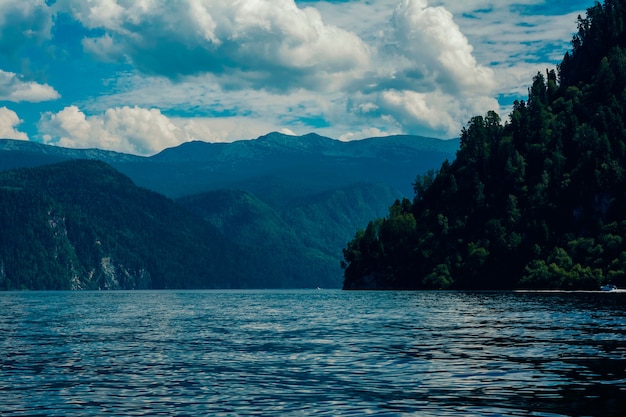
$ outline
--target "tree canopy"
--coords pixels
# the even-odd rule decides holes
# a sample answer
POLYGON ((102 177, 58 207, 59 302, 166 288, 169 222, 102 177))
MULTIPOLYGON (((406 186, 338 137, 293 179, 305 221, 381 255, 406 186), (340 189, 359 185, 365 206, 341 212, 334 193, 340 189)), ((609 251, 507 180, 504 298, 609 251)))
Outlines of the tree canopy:
POLYGON ((0 290, 21 289, 51 290, 66 289, 225 288, 257 285, 270 274, 247 265, 258 265, 258 255, 244 250, 228 241, 213 227, 192 215, 162 195, 135 186, 130 179, 105 163, 91 160, 75 160, 47 166, 7 171, 0 174, 0 290))
POLYGON ((516 101, 507 121, 503 123, 495 112, 473 117, 461 133, 461 146, 453 162, 445 161, 439 169, 418 177, 414 182, 415 197, 411 200, 395 201, 387 217, 370 222, 366 229, 358 232, 344 250, 344 289, 504 289, 523 288, 596 289, 605 282, 626 286, 626 185, 625 181, 626 135, 625 119, 626 113, 626 0, 607 0, 588 9, 587 16, 578 18, 578 32, 572 40, 573 47, 556 69, 535 75, 526 101, 516 101))

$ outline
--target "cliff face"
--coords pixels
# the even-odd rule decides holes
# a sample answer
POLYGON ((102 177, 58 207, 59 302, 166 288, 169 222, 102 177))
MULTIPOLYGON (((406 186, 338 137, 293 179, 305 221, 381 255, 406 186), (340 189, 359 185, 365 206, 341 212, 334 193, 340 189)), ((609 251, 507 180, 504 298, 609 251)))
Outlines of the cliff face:
MULTIPOLYGON (((33 206, 48 206, 41 217, 36 211, 28 210, 20 219, 16 219, 15 213, 4 218, 3 227, 0 261, 0 288, 9 289, 60 289, 83 290, 106 289, 146 289, 151 287, 151 275, 145 267, 131 267, 112 257, 110 249, 103 246, 99 239, 91 242, 97 253, 97 256, 85 256, 84 242, 77 241, 68 230, 68 216, 59 212, 59 207, 53 208, 54 204, 41 202, 33 206), (6 223, 7 217, 10 221, 6 223)), ((15 189, 7 193, 5 188, 1 206, 5 213, 10 213, 11 206, 27 205, 33 202, 26 191, 15 189)))
POLYGON ((93 269, 89 274, 87 279, 77 281, 77 286, 71 290, 96 288, 106 290, 128 290, 149 289, 151 282, 150 274, 145 268, 135 269, 129 268, 109 257, 102 257, 98 269, 93 269))

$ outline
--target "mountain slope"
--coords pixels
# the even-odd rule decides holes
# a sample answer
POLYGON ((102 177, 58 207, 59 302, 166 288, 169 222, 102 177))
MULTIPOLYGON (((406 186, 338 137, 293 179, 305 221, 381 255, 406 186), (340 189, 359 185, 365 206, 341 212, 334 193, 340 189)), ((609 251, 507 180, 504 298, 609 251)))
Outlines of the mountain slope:
POLYGON ((292 205, 283 209, 282 216, 293 229, 300 232, 300 238, 308 247, 315 248, 334 258, 336 267, 340 266, 341 250, 352 235, 355 229, 364 228, 372 217, 383 215, 388 209, 388 202, 401 198, 401 194, 389 187, 381 184, 362 183, 327 191, 298 200, 292 205))
MULTIPOLYGON (((314 193, 362 182, 384 183, 406 194, 410 192, 410 178, 416 171, 424 171, 436 167, 445 159, 453 159, 458 146, 458 140, 447 141, 413 136, 403 136, 365 139, 360 141, 342 142, 313 134, 302 136, 289 136, 277 133, 272 133, 254 140, 233 142, 229 144, 210 144, 198 142, 187 143, 166 150, 150 159, 151 163, 158 164, 158 171, 167 174, 156 177, 136 172, 130 176, 139 184, 171 196, 179 196, 208 190, 224 188, 239 188, 251 191, 246 184, 260 178, 270 178, 279 180, 284 184, 295 181, 294 192, 305 190, 314 193)), ((125 172, 125 166, 120 166, 121 171, 125 172)))
POLYGON ((400 197, 399 193, 383 185, 367 184, 357 184, 352 186, 324 192, 301 199, 293 199, 292 204, 276 208, 266 203, 251 193, 239 190, 220 190, 179 198, 178 203, 216 227, 227 237, 239 245, 254 248, 262 257, 264 261, 280 268, 282 276, 294 286, 336 288, 341 286, 341 249, 350 238, 354 229, 365 227, 369 218, 382 215, 387 211, 387 202, 400 197))
POLYGON ((0 171, 17 168, 39 166, 46 165, 72 159, 88 159, 99 160, 113 165, 117 163, 128 162, 138 162, 147 160, 138 156, 97 149, 78 149, 66 148, 27 141, 4 139, 0 139, 0 171))
POLYGON ((21 141, 0 140, 0 170, 24 166, 30 167, 79 158, 105 161, 132 179, 136 184, 172 197, 181 197, 177 201, 219 229, 238 251, 244 251, 246 257, 256 259, 258 263, 245 262, 260 277, 254 282, 243 277, 225 282, 223 286, 285 287, 340 287, 342 276, 340 267, 341 249, 352 236, 352 231, 366 226, 368 219, 385 215, 390 201, 410 193, 412 178, 415 174, 437 166, 444 160, 454 158, 459 142, 412 136, 397 136, 342 142, 314 134, 293 137, 272 132, 255 140, 221 143, 189 142, 149 158, 93 149, 68 149, 21 141))
POLYGON ((216 227, 225 236, 242 247, 252 248, 260 255, 264 264, 273 265, 276 271, 276 278, 283 287, 316 287, 335 288, 341 286, 341 273, 337 256, 331 256, 304 244, 299 235, 282 217, 278 212, 250 193, 238 190, 218 190, 179 199, 178 203, 216 227))
POLYGON ((259 178, 272 178, 291 185, 288 192, 304 191, 313 193, 362 182, 384 183, 408 195, 411 191, 411 178, 415 173, 438 167, 444 159, 453 159, 459 144, 458 140, 443 140, 413 136, 397 136, 373 138, 350 142, 342 142, 313 134, 301 136, 290 136, 272 133, 254 140, 245 140, 229 143, 188 142, 148 158, 94 149, 79 150, 62 148, 22 141, 0 140, 0 169, 6 169, 47 164, 69 159, 97 159, 108 163, 131 178, 137 184, 171 197, 177 197, 225 188, 246 188, 246 183, 253 183, 259 178))
POLYGON ((573 51, 565 56, 557 74, 553 71, 535 76, 527 102, 516 102, 508 123, 503 125, 495 112, 472 118, 462 133, 460 149, 453 163, 444 163, 436 173, 421 176, 415 183, 416 198, 393 204, 386 218, 373 221, 350 242, 344 251, 345 288, 392 288, 415 289, 427 288, 490 289, 530 288, 597 289, 601 284, 612 283, 626 287, 626 128, 626 6, 623 1, 606 0, 603 5, 595 4, 579 22, 579 32, 574 38, 573 51))
POLYGON ((250 265, 259 265, 259 259, 228 241, 214 228, 192 216, 168 199, 153 192, 136 187, 131 180, 104 163, 95 161, 78 160, 37 168, 7 171, 0 174, 0 283, 1 289, 100 289, 169 288, 219 288, 256 286, 256 281, 262 282, 272 275, 272 271, 245 270, 250 265))

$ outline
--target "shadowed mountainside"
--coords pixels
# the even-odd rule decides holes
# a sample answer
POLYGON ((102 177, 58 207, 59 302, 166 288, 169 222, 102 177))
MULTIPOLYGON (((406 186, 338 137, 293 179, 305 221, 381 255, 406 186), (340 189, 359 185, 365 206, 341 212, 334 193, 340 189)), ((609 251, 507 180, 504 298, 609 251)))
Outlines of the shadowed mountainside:
MULTIPOLYGON (((217 232, 236 256, 243 250, 247 255, 240 258, 254 271, 258 271, 256 279, 234 276, 230 281, 216 284, 207 281, 203 286, 242 287, 341 287, 340 251, 354 230, 365 226, 370 218, 384 215, 390 202, 404 195, 410 187, 411 177, 406 173, 425 170, 453 156, 459 142, 407 136, 376 138, 346 143, 313 134, 297 137, 273 133, 255 140, 216 144, 193 142, 169 149, 149 158, 93 149, 83 150, 60 148, 28 142, 0 140, 0 169, 37 166, 78 158, 96 159, 108 163, 143 187, 177 198, 176 202, 214 227, 217 232)), ((77 276, 98 269, 93 265, 72 272, 77 276)), ((102 287, 101 283, 84 283, 74 287, 84 288, 102 287)), ((107 288, 132 287, 140 284, 116 285, 108 283, 107 288)), ((72 190, 72 181, 67 180, 68 189, 72 190)), ((111 215, 115 216, 118 209, 111 208, 111 215)), ((185 283, 170 286, 189 286, 185 283)))

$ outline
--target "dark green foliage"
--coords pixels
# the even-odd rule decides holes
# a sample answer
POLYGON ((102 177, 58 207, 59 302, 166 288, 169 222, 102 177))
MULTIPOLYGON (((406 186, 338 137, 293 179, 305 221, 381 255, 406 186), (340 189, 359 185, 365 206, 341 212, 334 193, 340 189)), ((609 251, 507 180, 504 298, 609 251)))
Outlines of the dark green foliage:
POLYGON ((257 253, 262 261, 254 267, 273 271, 266 281, 257 283, 262 287, 279 287, 288 288, 305 287, 314 288, 318 286, 329 287, 337 287, 340 274, 336 269, 338 261, 319 251, 309 248, 302 243, 298 233, 287 224, 275 210, 250 193, 236 190, 222 190, 181 198, 178 202, 217 228, 225 237, 243 247, 250 253, 257 253))
POLYGON ((413 201, 395 202, 386 218, 371 222, 365 231, 359 232, 344 251, 345 288, 409 288, 505 289, 527 288, 597 289, 604 282, 626 287, 626 178, 625 174, 626 142, 626 1, 608 0, 589 9, 587 17, 579 19, 579 32, 574 38, 572 52, 567 54, 558 70, 535 76, 527 102, 516 102, 508 122, 503 125, 495 112, 472 118, 462 132, 460 149, 453 163, 445 162, 438 171, 419 176, 414 183, 415 197, 413 201))
POLYGON ((396 198, 398 193, 383 185, 369 184, 357 184, 352 186, 298 198, 289 194, 284 194, 282 200, 289 196, 290 205, 277 202, 273 195, 263 200, 248 191, 232 190, 221 190, 180 198, 177 202, 216 227, 224 236, 251 252, 257 253, 262 262, 256 268, 267 268, 271 266, 273 281, 264 283, 264 287, 313 287, 336 288, 341 286, 340 252, 345 242, 356 228, 364 226, 371 217, 382 215, 387 210, 380 202, 380 197, 396 198))
MULTIPOLYGON (((191 142, 147 158, 93 149, 85 150, 61 148, 24 141, 0 140, 0 169, 39 165, 69 159, 97 159, 108 163, 131 178, 135 183, 171 197, 180 197, 177 201, 213 225, 244 254, 241 269, 251 269, 250 279, 234 282, 232 286, 269 287, 341 287, 341 250, 356 229, 364 227, 371 218, 385 215, 389 201, 411 194, 410 184, 403 179, 414 173, 437 167, 444 159, 453 157, 459 145, 459 140, 443 140, 413 136, 394 136, 342 142, 312 134, 298 137, 273 133, 257 139, 230 143, 213 143, 191 142), (226 189, 244 191, 218 191, 226 189)), ((80 237, 86 242, 93 238, 87 219, 81 220, 80 237)), ((97 259, 99 254, 92 245, 79 245, 75 250, 97 259)), ((225 285, 230 287, 231 281, 227 278, 225 285)))
POLYGON ((253 286, 268 276, 250 266, 259 264, 257 255, 243 250, 226 239, 214 228, 179 207, 172 201, 156 193, 136 187, 130 180, 105 163, 94 161, 78 160, 37 168, 8 171, 0 174, 0 289, 124 289, 147 288, 220 288, 253 286))

